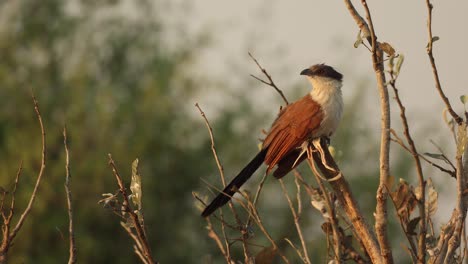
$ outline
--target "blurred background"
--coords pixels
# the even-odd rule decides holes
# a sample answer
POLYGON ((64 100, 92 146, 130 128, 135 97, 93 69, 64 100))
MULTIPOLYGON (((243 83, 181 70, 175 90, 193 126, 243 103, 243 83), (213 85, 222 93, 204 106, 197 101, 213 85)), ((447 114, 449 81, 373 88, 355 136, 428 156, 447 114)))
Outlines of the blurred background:
MULTIPOLYGON (((343 3, 331 1, 236 1, 140 0, 18 0, 0 2, 0 186, 11 191, 17 169, 22 159, 24 170, 18 195, 18 212, 24 208, 35 181, 40 162, 40 132, 30 95, 31 88, 39 101, 47 135, 47 169, 33 210, 10 251, 10 263, 64 263, 68 257, 66 201, 64 191, 65 164, 62 131, 64 125, 68 127, 78 258, 81 263, 133 263, 137 261, 131 243, 114 214, 97 203, 103 193, 113 193, 118 189, 107 163, 107 154, 111 153, 126 181, 130 181, 131 161, 139 157, 143 184, 143 205, 148 235, 156 259, 163 263, 220 263, 223 259, 208 235, 192 191, 207 199, 213 195, 202 179, 221 187, 205 124, 193 104, 200 103, 212 125, 220 158, 229 178, 256 153, 262 128, 267 130, 283 101, 274 91, 249 76, 262 74, 247 54, 252 52, 292 102, 308 91, 309 85, 298 73, 312 64, 326 62, 344 74, 345 115, 338 133, 331 142, 337 150, 337 158, 371 223, 378 173, 379 115, 377 93, 368 50, 362 46, 357 49, 353 47, 358 31, 343 3)), ((436 152, 428 139, 434 139, 452 158, 453 151, 451 137, 442 120, 443 105, 437 95, 425 48, 427 41, 425 1, 400 1, 369 3, 379 39, 389 43, 406 58, 398 83, 420 152, 436 152)), ((457 97, 468 91, 463 77, 467 72, 466 33, 468 2, 435 2, 433 33, 439 37, 434 50, 445 91, 458 112, 464 109, 457 97)), ((268 228, 277 240, 285 237, 296 238, 292 217, 279 185, 269 178, 259 203, 268 228)), ((325 237, 320 229, 320 215, 308 206, 310 212, 302 218, 312 258, 324 262, 325 237)), ((393 144, 392 176, 415 182, 413 165, 409 155, 393 144)), ((425 165, 426 176, 433 177, 441 193, 439 202, 447 204, 446 211, 439 209, 437 219, 446 220, 451 206, 451 179, 425 165)), ((397 232, 392 232, 397 255, 404 258, 397 232)), ((268 242, 254 228, 255 243, 268 247, 268 242)), ((399 131, 398 111, 395 105, 392 110, 395 129, 399 131)), ((252 191, 260 179, 256 177, 245 189, 252 191)), ((289 187, 295 187, 291 176, 284 179, 289 187)), ((400 230, 394 222, 391 229, 400 230)), ((311 176, 306 168, 303 174, 311 176)))

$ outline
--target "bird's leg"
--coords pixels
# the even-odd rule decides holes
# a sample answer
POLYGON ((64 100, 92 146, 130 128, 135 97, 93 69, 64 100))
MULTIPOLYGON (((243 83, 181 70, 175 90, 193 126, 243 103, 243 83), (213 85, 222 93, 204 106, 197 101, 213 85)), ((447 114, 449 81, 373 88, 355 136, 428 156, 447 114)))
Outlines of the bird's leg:
POLYGON ((308 141, 304 141, 301 146, 300 148, 302 149, 294 163, 293 163, 292 167, 293 169, 296 165, 296 164, 300 159, 303 154, 307 152, 308 159, 309 158, 310 158, 308 150, 309 143, 308 141))
MULTIPOLYGON (((334 172, 338 172, 333 168, 328 165, 326 160, 325 155, 322 148, 320 144, 320 138, 319 138, 312 140, 312 143, 315 148, 319 153, 320 155, 321 161, 324 167, 334 172)), ((328 179, 328 181, 333 181, 339 179, 342 175, 341 173, 337 173, 339 174, 335 177, 331 179, 328 179)))

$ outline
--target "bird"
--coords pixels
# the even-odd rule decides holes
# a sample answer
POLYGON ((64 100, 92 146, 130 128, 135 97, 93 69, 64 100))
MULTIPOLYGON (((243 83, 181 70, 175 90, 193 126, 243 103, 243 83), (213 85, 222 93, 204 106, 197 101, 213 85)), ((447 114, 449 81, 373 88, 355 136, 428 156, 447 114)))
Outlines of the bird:
POLYGON ((304 75, 311 84, 312 88, 310 92, 300 99, 281 109, 266 136, 259 152, 215 198, 202 212, 201 217, 207 217, 220 207, 226 204, 240 187, 246 182, 264 162, 267 166, 266 172, 267 176, 276 166, 272 176, 278 179, 282 178, 301 163, 306 157, 303 145, 322 137, 330 138, 337 129, 343 114, 342 84, 343 80, 343 75, 330 66, 323 64, 315 64, 301 71, 299 75, 304 75))

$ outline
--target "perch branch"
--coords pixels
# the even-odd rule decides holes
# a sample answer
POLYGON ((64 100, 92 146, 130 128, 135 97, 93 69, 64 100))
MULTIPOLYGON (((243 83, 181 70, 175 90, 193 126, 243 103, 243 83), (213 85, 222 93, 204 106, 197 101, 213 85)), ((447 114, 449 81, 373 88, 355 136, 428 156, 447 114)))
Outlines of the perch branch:
POLYGON ((375 237, 375 235, 367 224, 359 207, 357 202, 354 197, 348 183, 343 175, 339 176, 342 173, 330 153, 326 141, 322 138, 319 143, 327 165, 326 167, 322 162, 322 158, 318 151, 312 153, 315 163, 322 173, 325 178, 330 179, 337 179, 329 182, 335 193, 339 202, 342 206, 344 211, 351 223, 357 233, 357 237, 372 261, 372 263, 383 263, 378 243, 375 237))

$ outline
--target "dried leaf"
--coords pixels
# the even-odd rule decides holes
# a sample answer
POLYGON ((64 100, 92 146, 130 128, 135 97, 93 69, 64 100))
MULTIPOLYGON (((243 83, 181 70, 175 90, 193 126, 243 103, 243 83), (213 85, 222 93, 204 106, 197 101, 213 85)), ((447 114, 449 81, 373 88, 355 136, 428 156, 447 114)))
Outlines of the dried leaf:
POLYGON ((398 216, 406 223, 409 221, 409 218, 414 209, 416 205, 416 198, 412 188, 408 183, 401 179, 400 182, 396 190, 390 194, 397 209, 398 216))
POLYGON ((458 126, 457 141, 457 156, 462 156, 468 143, 468 139, 466 123, 462 123, 462 124, 458 126))
POLYGON ((359 31, 357 37, 357 38, 354 44, 354 48, 358 48, 363 42, 362 36, 361 35, 361 31, 359 31))
POLYGON ((468 95, 461 95, 460 97, 460 101, 464 104, 466 104, 468 101, 468 95))
POLYGON ((405 58, 403 54, 399 54, 397 62, 395 67, 395 71, 394 69, 396 75, 399 75, 401 68, 401 67, 403 63, 405 58))
POLYGON ((264 248, 262 251, 260 251, 255 257, 255 263, 260 264, 270 264, 274 262, 275 257, 277 254, 277 250, 272 246, 264 248))
POLYGON ((430 153, 427 152, 423 153, 423 155, 436 159, 442 160, 444 161, 446 160, 444 156, 442 155, 444 154, 434 153, 430 153))
POLYGON ((332 235, 333 230, 332 226, 330 222, 324 222, 321 226, 321 228, 325 234, 330 235, 332 235))
POLYGON ((102 204, 104 206, 102 207, 108 208, 106 207, 114 208, 117 203, 118 205, 118 201, 117 196, 116 194, 108 193, 104 193, 100 195, 104 198, 98 201, 98 204, 102 204))
POLYGON ((427 186, 428 198, 426 202, 427 217, 431 217, 436 213, 438 206, 437 199, 438 201, 438 194, 434 187, 431 179, 430 178, 427 182, 427 186))
POLYGON ((388 67, 389 69, 393 69, 394 65, 394 62, 395 56, 391 56, 388 61, 388 67))
POLYGON ((415 231, 417 226, 421 219, 421 217, 417 216, 419 217, 414 218, 410 220, 406 227, 406 230, 408 234, 414 236, 418 234, 415 231))
POLYGON ((389 56, 393 56, 395 53, 395 51, 393 47, 388 43, 386 42, 382 42, 384 43, 380 43, 380 47, 382 50, 383 51, 389 56))
POLYGON ((141 200, 142 196, 141 181, 141 176, 139 175, 138 168, 138 163, 139 161, 137 157, 132 164, 132 174, 131 179, 130 189, 132 193, 131 197, 132 201, 136 207, 140 210, 141 210, 141 200))

